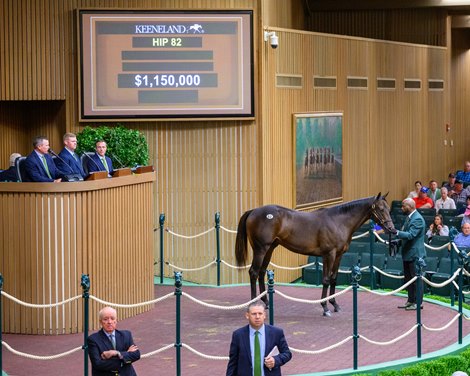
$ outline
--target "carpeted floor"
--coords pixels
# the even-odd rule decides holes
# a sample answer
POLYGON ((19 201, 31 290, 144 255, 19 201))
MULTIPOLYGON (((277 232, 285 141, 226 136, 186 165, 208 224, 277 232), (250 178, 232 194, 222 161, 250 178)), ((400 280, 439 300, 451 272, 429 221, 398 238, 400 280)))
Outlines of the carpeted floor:
MULTIPOLYGON (((352 291, 337 297, 343 311, 329 318, 323 317, 321 307, 317 304, 307 304, 286 299, 279 294, 275 295, 275 325, 283 327, 290 347, 299 350, 319 350, 335 344, 352 335, 353 328, 352 307, 352 291)), ((205 307, 182 296, 181 341, 205 355, 227 357, 232 331, 246 324, 243 309, 221 310, 205 307)), ((384 297, 361 291, 358 295, 359 312, 358 327, 359 334, 371 340, 381 342, 390 341, 411 329, 416 322, 416 312, 397 309, 397 305, 404 303, 404 298, 396 296, 384 297)), ((142 355, 175 342, 175 299, 173 297, 158 303, 151 311, 117 323, 120 328, 131 330, 142 355)), ((55 360, 43 361, 28 359, 12 354, 3 347, 3 367, 9 376, 33 375, 38 376, 78 376, 84 374, 84 357, 82 351, 55 360)), ((293 359, 283 367, 283 375, 298 375, 348 369, 353 368, 353 340, 320 354, 308 355, 293 351, 293 359)), ((36 355, 53 355, 83 345, 83 334, 52 336, 37 336, 4 334, 2 339, 16 350, 36 355)), ((409 335, 397 342, 386 346, 370 344, 361 337, 358 341, 358 367, 417 356, 417 346, 416 331, 409 335)), ((241 304, 249 300, 249 286, 215 287, 203 287, 183 286, 183 292, 211 304, 227 306, 241 304)), ((191 376, 224 375, 227 361, 207 359, 181 348, 181 374, 191 376)), ((176 352, 174 347, 136 362, 135 368, 139 376, 176 375, 176 352)), ((422 330, 422 356, 457 343, 458 324, 456 320, 448 329, 440 331, 422 330)), ((421 320, 425 326, 432 328, 442 327, 455 317, 456 312, 446 307, 425 302, 421 320)), ((320 298, 321 289, 297 285, 276 287, 278 291, 293 297, 312 300, 320 298)), ((155 298, 175 290, 173 286, 163 286, 155 285, 155 298)), ((465 336, 470 333, 470 324, 464 319, 463 330, 465 336)))

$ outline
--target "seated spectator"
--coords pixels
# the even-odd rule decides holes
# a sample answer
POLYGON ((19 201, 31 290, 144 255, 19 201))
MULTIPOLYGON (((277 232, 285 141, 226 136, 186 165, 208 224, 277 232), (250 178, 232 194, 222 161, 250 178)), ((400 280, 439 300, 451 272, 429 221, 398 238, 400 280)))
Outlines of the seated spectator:
POLYGON ((466 223, 462 225, 461 230, 462 232, 457 235, 454 240, 455 245, 459 248, 470 248, 470 223, 466 223))
POLYGON ((415 189, 408 194, 407 198, 413 198, 418 197, 418 194, 421 188, 422 188, 422 184, 421 181, 417 181, 413 184, 415 185, 415 189))
POLYGON ((443 219, 442 215, 438 214, 435 215, 433 223, 432 222, 428 230, 426 233, 428 240, 431 240, 433 236, 448 236, 449 234, 449 230, 448 226, 443 223, 443 219))
POLYGON ((413 201, 414 199, 416 205, 416 209, 423 208, 432 208, 434 207, 434 203, 431 198, 428 197, 427 194, 429 190, 428 188, 423 186, 420 190, 418 194, 418 197, 413 198, 413 201))
POLYGON ((461 180, 465 183, 470 183, 470 161, 465 161, 464 165, 464 169, 462 170, 457 171, 456 176, 456 180, 461 180))
POLYGON ((463 212, 463 216, 461 224, 462 225, 466 223, 470 223, 470 196, 468 200, 467 199, 468 204, 466 209, 464 213, 463 212))
POLYGON ((455 216, 462 217, 466 214, 464 214, 470 204, 470 194, 466 199, 465 205, 460 205, 458 209, 457 215, 455 216))
POLYGON ((436 201, 435 204, 436 212, 438 213, 440 209, 456 209, 455 201, 448 196, 448 191, 446 187, 442 187, 441 190, 441 198, 436 201))
POLYGON ((438 183, 434 180, 431 180, 429 185, 428 196, 428 197, 432 199, 434 203, 434 205, 436 201, 441 198, 441 191, 438 187, 438 183))
POLYGON ((64 147, 59 154, 59 158, 56 158, 55 161, 56 167, 60 170, 65 174, 70 174, 70 173, 79 175, 83 178, 87 177, 86 176, 85 172, 84 172, 80 158, 75 152, 77 145, 77 139, 75 134, 71 133, 64 133, 63 139, 64 147))
POLYGON ((21 154, 17 153, 12 153, 10 156, 10 165, 8 169, 1 171, 0 172, 0 181, 5 182, 15 182, 19 181, 17 171, 15 165, 15 160, 19 157, 21 157, 21 154))
POLYGON ((448 192, 452 191, 454 189, 455 185, 455 174, 449 172, 448 179, 447 183, 443 184, 442 188, 443 187, 447 188, 448 192))
POLYGON ((111 177, 114 171, 111 159, 105 155, 107 150, 107 145, 104 140, 100 140, 95 143, 95 152, 89 160, 87 164, 89 172, 104 171, 108 171, 108 177, 111 177))
POLYGON ((48 153, 49 149, 49 140, 43 136, 37 136, 33 142, 34 150, 29 154, 25 161, 25 169, 26 175, 23 180, 31 182, 61 182, 62 172, 57 169, 51 157, 48 153))
POLYGON ((463 186, 463 181, 456 178, 455 182, 455 186, 453 190, 449 192, 449 196, 453 199, 456 205, 457 209, 459 209, 462 207, 466 208, 466 197, 470 195, 470 191, 467 190, 469 189, 464 189, 463 186))

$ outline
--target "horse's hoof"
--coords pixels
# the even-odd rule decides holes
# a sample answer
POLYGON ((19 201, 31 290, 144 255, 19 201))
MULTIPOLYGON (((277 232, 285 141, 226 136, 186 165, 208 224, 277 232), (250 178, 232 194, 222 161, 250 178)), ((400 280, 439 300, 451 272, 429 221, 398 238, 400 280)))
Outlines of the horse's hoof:
POLYGON ((341 312, 342 311, 340 307, 339 306, 335 306, 334 312, 341 312))
POLYGON ((324 317, 331 317, 331 311, 327 310, 329 311, 324 311, 323 314, 324 317))

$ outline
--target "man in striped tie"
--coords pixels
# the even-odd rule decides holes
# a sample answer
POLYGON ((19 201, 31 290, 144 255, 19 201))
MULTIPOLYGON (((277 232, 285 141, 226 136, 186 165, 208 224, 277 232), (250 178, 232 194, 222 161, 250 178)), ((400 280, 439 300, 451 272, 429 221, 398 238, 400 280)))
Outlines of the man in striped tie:
POLYGON ((117 374, 121 376, 137 376, 132 363, 140 359, 140 352, 138 348, 134 343, 131 333, 126 330, 117 330, 117 315, 116 310, 110 307, 105 307, 99 313, 99 319, 101 326, 101 330, 89 336, 87 341, 90 360, 92 364, 92 376, 113 376, 117 374))
POLYGON ((229 360, 226 373, 227 376, 281 376, 281 366, 288 362, 292 358, 292 354, 290 351, 282 329, 264 323, 266 316, 266 306, 263 301, 257 300, 248 306, 245 316, 248 321, 248 325, 234 331, 232 337, 229 354, 229 360))

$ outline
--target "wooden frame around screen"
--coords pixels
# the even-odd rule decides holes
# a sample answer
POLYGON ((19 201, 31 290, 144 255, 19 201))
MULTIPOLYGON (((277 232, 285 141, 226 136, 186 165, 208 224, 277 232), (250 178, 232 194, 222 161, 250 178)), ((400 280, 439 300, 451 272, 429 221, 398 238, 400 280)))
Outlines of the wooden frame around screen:
POLYGON ((342 130, 343 112, 318 112, 314 113, 307 113, 293 114, 293 186, 294 208, 299 209, 309 209, 342 202, 343 151, 342 130))

